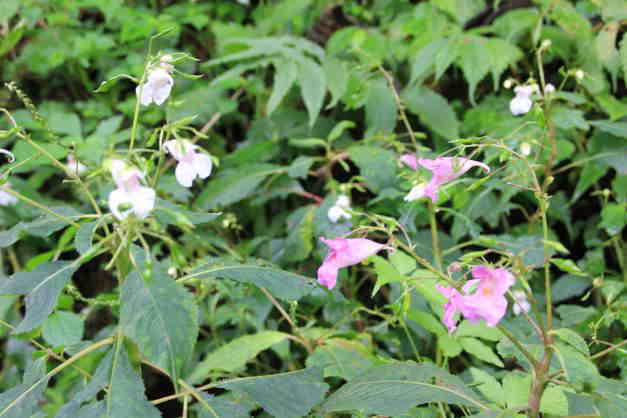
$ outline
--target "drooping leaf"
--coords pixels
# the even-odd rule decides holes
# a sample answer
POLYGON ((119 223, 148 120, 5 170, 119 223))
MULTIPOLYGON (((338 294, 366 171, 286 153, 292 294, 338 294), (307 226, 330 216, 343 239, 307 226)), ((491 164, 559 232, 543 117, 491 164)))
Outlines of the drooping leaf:
POLYGON ((317 368, 310 368, 293 372, 264 376, 249 377, 230 380, 218 386, 224 389, 245 393, 262 406, 268 413, 277 418, 291 418, 304 416, 315 406, 321 402, 329 386, 322 380, 322 370, 317 368))
MULTIPOLYGON (((113 365, 110 372, 109 385, 109 391, 106 398, 106 418, 134 417, 151 418, 161 418, 161 414, 155 406, 148 402, 145 393, 144 385, 139 374, 132 367, 125 348, 119 345, 113 348, 115 350, 113 365)), ((123 344, 120 340, 117 344, 123 344)))
POLYGON ((29 331, 42 324, 55 308, 60 292, 78 268, 78 262, 56 261, 38 265, 36 269, 30 272, 22 272, 14 274, 10 279, 3 280, 0 286, 0 294, 19 294, 26 295, 26 314, 24 320, 14 329, 12 333, 21 333, 29 331))
MULTIPOLYGON (((0 248, 4 248, 12 245, 26 235, 31 235, 41 237, 46 237, 68 225, 68 221, 60 217, 52 215, 48 213, 44 213, 35 220, 28 222, 21 222, 15 225, 9 230, 0 232, 0 248)), ((81 214, 73 208, 66 206, 54 207, 50 208, 51 211, 64 217, 70 220, 76 220, 81 214)))
POLYGON ((274 62, 275 72, 272 92, 267 105, 267 114, 271 115, 286 95, 296 80, 298 71, 296 63, 291 60, 278 60, 274 62))
POLYGON ((260 260, 255 263, 249 264, 244 264, 220 260, 215 260, 215 262, 210 261, 195 268, 190 275, 185 277, 186 280, 195 278, 200 279, 214 278, 219 277, 252 284, 259 287, 265 288, 276 297, 286 300, 297 300, 309 294, 317 286, 313 280, 304 276, 282 270, 260 260))
POLYGON ((301 88, 303 99, 309 115, 309 127, 313 126, 317 119, 323 104, 324 99, 327 88, 325 74, 321 66, 311 59, 304 59, 298 63, 299 70, 298 73, 298 80, 301 88))
POLYGON ((495 365, 499 367, 504 367, 503 363, 490 347, 483 343, 479 340, 474 338, 460 338, 459 340, 462 346, 465 351, 482 360, 495 365))
POLYGON ((187 380, 194 384, 201 383, 211 371, 219 371, 232 372, 238 370, 262 351, 284 340, 289 335, 284 333, 275 331, 263 331, 256 334, 243 336, 236 339, 208 354, 195 368, 187 380))
POLYGON ((143 250, 136 249, 132 252, 138 267, 124 281, 120 291, 120 326, 124 334, 136 342, 144 358, 149 362, 164 370, 176 383, 182 374, 182 370, 191 357, 198 333, 198 319, 197 306, 193 297, 182 284, 175 281, 167 274, 167 267, 158 262, 147 263, 143 250))

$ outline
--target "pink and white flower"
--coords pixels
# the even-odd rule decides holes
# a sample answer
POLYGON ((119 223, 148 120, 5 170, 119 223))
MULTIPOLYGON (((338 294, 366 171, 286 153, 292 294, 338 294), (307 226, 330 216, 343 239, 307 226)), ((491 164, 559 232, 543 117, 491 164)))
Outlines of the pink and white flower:
POLYGON ((212 168, 212 160, 207 154, 197 151, 201 148, 187 140, 171 140, 164 143, 166 149, 178 162, 175 172, 176 180, 184 187, 191 187, 194 179, 197 177, 201 179, 205 179, 211 174, 212 168))
POLYGON ((512 292, 513 297, 515 302, 513 305, 513 312, 516 316, 523 312, 529 312, 531 307, 526 295, 524 291, 517 290, 512 292))
POLYGON ((413 187, 404 199, 407 201, 412 201, 427 196, 435 203, 438 199, 438 190, 440 186, 453 180, 459 177, 469 170, 473 167, 481 167, 486 173, 490 173, 490 168, 486 164, 476 161, 460 157, 440 157, 435 159, 417 158, 409 153, 401 157, 401 162, 416 170, 419 165, 429 170, 433 173, 429 182, 419 184, 413 187))
POLYGON ((346 210, 350 210, 350 198, 346 195, 339 195, 334 205, 328 210, 327 215, 331 222, 336 223, 341 219, 349 219, 353 216, 346 210))
POLYGON ((109 194, 108 202, 112 213, 118 220, 125 220, 131 213, 141 219, 145 218, 151 212, 155 205, 156 193, 152 188, 142 186, 140 182, 145 176, 141 171, 134 167, 129 166, 124 162, 120 160, 113 160, 109 162, 109 166, 113 179, 118 187, 109 194))
POLYGON ((533 102, 531 98, 532 94, 537 90, 537 86, 531 85, 525 85, 523 86, 518 86, 514 89, 515 93, 515 97, 510 101, 510 112, 515 116, 516 116, 528 113, 533 105, 533 102))
POLYGON ((364 238, 358 238, 348 239, 344 238, 328 239, 321 237, 320 240, 329 247, 329 251, 317 273, 319 283, 325 286, 329 289, 333 289, 336 285, 339 269, 360 263, 363 260, 375 254, 382 249, 387 248, 386 246, 364 238))
POLYGON ((475 267, 470 271, 474 279, 467 282, 463 287, 461 293, 455 289, 437 285, 436 289, 447 299, 443 321, 451 333, 456 329, 455 314, 459 312, 467 319, 472 322, 477 322, 483 319, 488 327, 495 327, 505 314, 507 309, 507 301, 505 294, 514 283, 515 279, 513 275, 504 268, 493 268, 489 266, 480 265, 475 267))
POLYGON ((139 98, 142 105, 147 106, 154 102, 157 106, 163 104, 170 94, 174 81, 167 69, 160 66, 151 70, 148 74, 146 82, 142 85, 136 87, 136 93, 139 98))

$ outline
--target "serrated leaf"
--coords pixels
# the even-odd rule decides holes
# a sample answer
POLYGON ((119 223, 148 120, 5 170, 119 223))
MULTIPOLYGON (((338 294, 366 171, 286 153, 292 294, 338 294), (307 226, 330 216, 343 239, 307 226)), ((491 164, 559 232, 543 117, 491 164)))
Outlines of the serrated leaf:
POLYGON ((360 169, 360 173, 365 179, 366 184, 373 192, 379 192, 384 189, 394 187, 397 181, 396 176, 397 167, 395 154, 393 152, 376 147, 359 145, 350 147, 347 151, 351 158, 360 169))
POLYGON ((39 402, 43 401, 43 392, 47 385, 48 379, 44 379, 46 372, 46 357, 43 357, 29 362, 24 373, 24 377, 22 383, 7 390, 0 395, 0 417, 7 418, 19 418, 30 417, 40 409, 39 402))
MULTIPOLYGON (((59 217, 45 213, 35 220, 28 222, 21 222, 15 225, 9 230, 0 232, 0 248, 4 248, 9 246, 20 240, 23 236, 31 235, 41 237, 46 237, 68 225, 68 221, 59 217)), ((54 207, 48 208, 53 212, 70 220, 75 220, 79 218, 81 214, 71 207, 63 206, 61 207, 54 207)))
POLYGON ((344 95, 347 89, 349 77, 349 72, 346 67, 345 63, 338 59, 333 57, 327 56, 323 64, 325 75, 327 81, 328 89, 331 95, 331 101, 326 107, 326 109, 330 109, 336 106, 339 101, 344 95))
POLYGON ((61 311, 54 313, 43 322, 42 331, 42 335, 45 341, 54 347, 61 346, 67 346, 78 343, 82 340, 84 331, 84 319, 72 312, 61 311))
POLYGON ((365 414, 373 414, 397 416, 407 413, 414 406, 431 402, 440 402, 458 405, 470 406, 482 409, 487 408, 477 399, 477 395, 465 386, 461 380, 430 364, 417 364, 409 362, 388 364, 374 367, 362 375, 347 383, 329 397, 320 407, 321 414, 337 411, 359 411, 365 414))
POLYGON ((177 225, 180 227, 190 227, 207 223, 217 218, 222 213, 218 212, 208 212, 206 211, 200 212, 188 210, 167 200, 157 198, 153 214, 161 224, 168 225, 177 225))
POLYGON ((590 356, 590 352, 587 344, 582 336, 578 333, 570 329, 566 328, 561 328, 550 331, 561 339, 579 351, 586 356, 590 356))
POLYGON ((120 290, 120 326, 124 334, 136 342, 144 358, 167 373, 176 385, 186 364, 191 358, 198 333, 198 309, 194 298, 181 283, 174 281, 167 273, 167 267, 160 263, 153 261, 151 265, 147 263, 143 250, 133 248, 133 256, 138 267, 126 277, 120 290))
POLYGON ((289 232, 284 244, 284 252, 282 260, 286 262, 295 262, 305 260, 314 248, 313 239, 313 221, 316 209, 316 206, 311 205, 300 208, 287 218, 287 229, 289 232))
POLYGON ((243 264, 235 262, 224 262, 220 260, 216 260, 216 262, 209 262, 194 269, 191 274, 185 277, 186 280, 191 279, 204 279, 220 277, 241 282, 249 283, 259 287, 265 288, 276 297, 286 300, 297 300, 309 294, 317 286, 313 280, 307 277, 279 269, 269 264, 259 261, 259 264, 243 264))
POLYGON ((316 348, 315 352, 307 357, 306 362, 307 367, 319 367, 324 368, 324 377, 329 377, 331 376, 340 377, 346 380, 350 380, 362 374, 377 363, 376 357, 370 353, 369 349, 358 341, 339 338, 333 338, 327 340, 316 348))
POLYGON ((322 107, 326 91, 326 79, 324 71, 314 60, 307 59, 298 62, 299 71, 298 72, 298 79, 301 89, 302 94, 309 116, 309 126, 312 127, 316 121, 322 107))
POLYGON ((388 134, 392 133, 396 125, 397 119, 397 107, 394 96, 387 83, 384 79, 377 79, 370 83, 365 107, 366 115, 366 121, 367 131, 366 136, 372 136, 376 134, 388 134))
POLYGON ((203 392, 196 392, 202 400, 201 400, 192 408, 196 411, 200 418, 250 418, 249 408, 244 405, 234 403, 221 397, 217 397, 203 392))
POLYGON ((465 337, 466 338, 459 338, 459 341, 465 351, 482 360, 500 367, 505 367, 501 360, 490 347, 483 343, 478 339, 465 337))
POLYGON ((2 281, 0 285, 0 294, 19 294, 26 295, 26 314, 24 320, 12 331, 16 334, 29 331, 41 325, 52 312, 56 306, 57 300, 61 291, 77 269, 79 264, 75 262, 61 261, 56 261, 38 265, 33 271, 16 273, 10 279, 2 281))
MULTIPOLYGON (((112 368, 110 373, 109 386, 109 391, 106 398, 106 418, 134 417, 151 418, 162 418, 159 410, 147 400, 143 382, 140 376, 133 368, 130 362, 125 347, 115 346, 116 352, 112 368)), ((117 344, 123 344, 120 340, 117 344)))
POLYGON ((506 403, 504 390, 494 376, 482 370, 473 367, 469 369, 473 378, 473 382, 478 385, 475 387, 488 399, 494 402, 503 408, 506 403))
POLYGON ((435 132, 447 139, 456 139, 459 134, 459 122, 454 111, 445 98, 427 87, 417 86, 403 92, 402 98, 411 112, 419 116, 420 120, 435 132))
POLYGON ((268 413, 277 418, 291 418, 304 416, 322 400, 329 387, 323 380, 321 368, 311 368, 293 372, 264 376, 260 376, 235 379, 221 383, 218 387, 229 390, 245 393, 262 406, 268 413))
POLYGON ((186 380, 194 384, 198 384, 205 380, 208 374, 213 371, 233 372, 245 366, 247 362, 257 356, 261 351, 265 350, 278 343, 285 340, 289 335, 281 332, 273 331, 263 331, 256 334, 239 337, 209 354, 197 365, 191 374, 186 380))
POLYGON ((280 60, 274 62, 275 72, 274 76, 273 89, 267 105, 267 114, 271 115, 286 95, 296 80, 298 72, 298 68, 295 62, 291 60, 280 60))
POLYGON ((562 389, 555 386, 548 386, 543 393, 540 404, 540 412, 557 416, 566 416, 568 413, 568 400, 562 389))

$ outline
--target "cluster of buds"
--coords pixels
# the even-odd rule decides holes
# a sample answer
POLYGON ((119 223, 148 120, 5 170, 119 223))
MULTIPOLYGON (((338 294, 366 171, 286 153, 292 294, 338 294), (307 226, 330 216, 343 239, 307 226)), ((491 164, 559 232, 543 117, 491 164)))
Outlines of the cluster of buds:
POLYGON ((342 219, 349 220, 352 216, 350 212, 348 212, 351 208, 350 198, 346 195, 342 194, 337 199, 334 205, 329 209, 327 214, 328 218, 331 222, 336 223, 342 219))

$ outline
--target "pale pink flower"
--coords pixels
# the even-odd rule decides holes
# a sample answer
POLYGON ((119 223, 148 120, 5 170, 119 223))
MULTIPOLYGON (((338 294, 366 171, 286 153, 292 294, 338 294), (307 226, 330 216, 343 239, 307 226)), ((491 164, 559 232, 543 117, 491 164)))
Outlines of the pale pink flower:
POLYGON ((339 269, 360 263, 363 260, 375 254, 386 246, 364 238, 345 239, 347 238, 327 239, 321 236, 320 240, 329 247, 329 251, 317 273, 319 283, 325 286, 329 289, 333 289, 336 284, 339 269))
POLYGON ((495 327, 505 314, 507 309, 507 300, 504 296, 515 280, 513 275, 503 268, 494 268, 483 265, 473 267, 471 272, 474 279, 467 282, 462 288, 463 294, 455 289, 436 285, 437 290, 447 298, 443 321, 451 333, 456 329, 456 322, 452 317, 458 312, 471 322, 477 322, 483 319, 488 327, 495 327))
POLYGON ((516 95, 510 102, 510 112, 515 116, 525 114, 529 112, 533 104, 531 97, 535 90, 534 85, 525 85, 523 86, 519 86, 514 89, 516 95))
POLYGON ((515 302, 513 305, 513 314, 518 315, 522 312, 529 312, 531 307, 526 295, 524 291, 517 290, 512 292, 513 297, 515 302))
POLYGON ((10 206, 17 203, 18 199, 14 196, 6 191, 2 190, 2 187, 10 189, 11 185, 8 181, 1 186, 0 187, 0 206, 10 206))
POLYGON ((145 176, 141 171, 134 167, 129 166, 121 160, 111 160, 109 166, 113 179, 118 187, 109 194, 108 202, 112 213, 117 219, 122 220, 126 218, 132 213, 140 219, 146 218, 155 206, 156 194, 152 188, 142 186, 140 181, 145 176))
MULTIPOLYGON (((481 167, 487 174, 491 170, 487 165, 480 162, 460 157, 440 157, 433 160, 424 158, 416 159, 415 160, 415 166, 421 166, 431 171, 432 175, 431 179, 426 185, 423 183, 414 186, 405 198, 406 202, 416 200, 425 196, 430 198, 435 203, 438 199, 438 190, 440 186, 457 178, 473 167, 481 167)), ((410 155, 404 155, 400 160, 411 167, 414 165, 410 155)))
POLYGON ((171 140, 164 143, 166 149, 178 162, 175 172, 176 180, 184 187, 191 187, 194 179, 197 177, 201 179, 205 179, 211 174, 212 168, 212 160, 207 154, 197 151, 201 148, 187 140, 171 140))
POLYGON ((412 154, 404 154, 399 158, 400 162, 406 165, 412 169, 417 171, 418 166, 418 162, 416 156, 412 154))
POLYGON ((148 73, 147 80, 144 84, 136 87, 136 93, 139 98, 142 105, 147 106, 153 102, 157 105, 161 105, 166 100, 170 94, 174 81, 167 69, 160 67, 156 67, 148 73))

